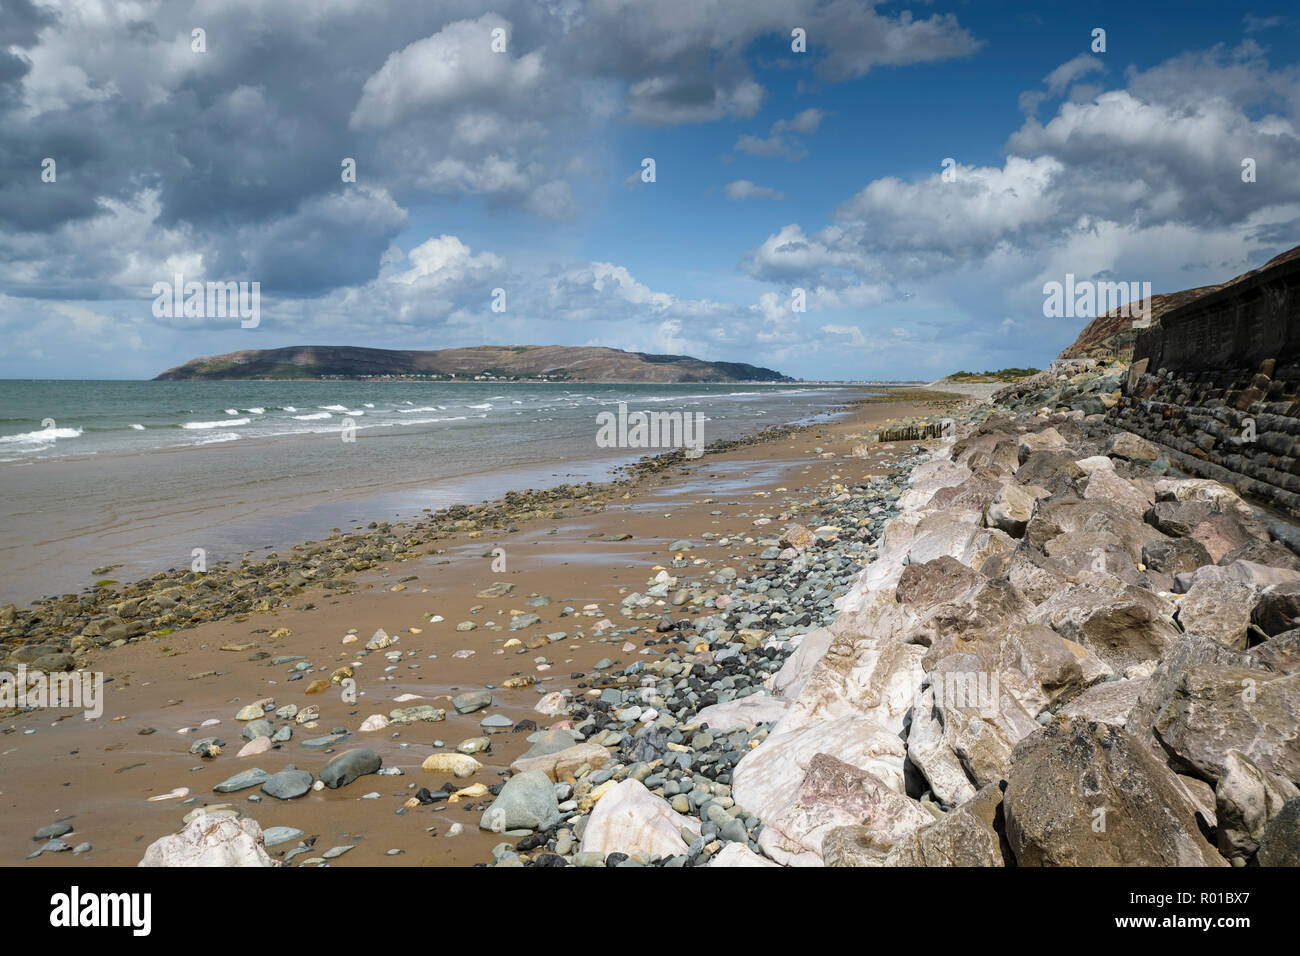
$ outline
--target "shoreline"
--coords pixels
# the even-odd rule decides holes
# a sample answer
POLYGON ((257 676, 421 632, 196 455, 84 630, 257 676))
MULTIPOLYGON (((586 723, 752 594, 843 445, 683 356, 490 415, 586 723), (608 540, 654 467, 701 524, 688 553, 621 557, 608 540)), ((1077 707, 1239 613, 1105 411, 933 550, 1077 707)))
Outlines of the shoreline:
MULTIPOLYGON (((64 817, 97 848, 83 857, 45 852, 36 865, 81 862, 132 866, 147 842, 180 826, 182 798, 150 804, 147 799, 187 785, 203 803, 229 802, 265 826, 294 825, 313 833, 338 832, 364 789, 410 799, 409 781, 434 788, 455 778, 422 772, 408 751, 423 759, 438 738, 447 750, 478 735, 483 712, 458 715, 443 696, 486 687, 513 722, 548 723, 533 710, 542 689, 574 688, 569 673, 589 672, 606 657, 628 661, 627 643, 637 641, 631 660, 656 655, 654 631, 633 621, 595 629, 602 619, 619 620, 620 589, 643 590, 654 566, 675 563, 663 548, 677 536, 690 536, 710 568, 736 563, 698 535, 715 521, 756 531, 749 519, 726 518, 802 484, 810 488, 849 467, 857 473, 884 469, 891 449, 879 445, 865 459, 851 456, 876 424, 903 415, 933 415, 937 408, 904 402, 866 402, 841 421, 735 446, 672 470, 653 459, 643 464, 639 487, 612 482, 604 495, 576 496, 562 515, 552 501, 516 498, 493 513, 483 505, 449 509, 446 531, 419 552, 404 552, 350 572, 350 586, 312 589, 188 628, 112 648, 89 646, 80 654, 82 665, 118 676, 106 684, 106 715, 84 725, 79 715, 34 712, 4 720, 18 747, 5 755, 6 799, 16 827, 7 857, 35 848, 23 835, 64 817), (404 773, 390 782, 372 776, 339 792, 327 790, 285 803, 271 797, 251 806, 242 792, 224 798, 209 789, 231 774, 256 765, 274 773, 289 761, 313 771, 344 746, 373 747, 404 773), (235 757, 244 743, 230 717, 247 702, 270 693, 278 704, 318 705, 317 728, 286 721, 296 736, 262 756, 235 757), (380 734, 357 732, 367 714, 390 714, 401 689, 447 710, 443 721, 399 726, 380 734), (349 627, 359 634, 358 648, 381 626, 398 640, 400 681, 377 675, 373 652, 352 653, 340 642, 349 627), (304 698, 301 690, 342 667, 354 665, 362 692, 357 706, 346 706, 334 690, 304 698), (225 753, 210 762, 184 752, 194 738, 216 731, 229 742, 225 753), (323 733, 345 727, 350 736, 323 753, 300 747, 297 737, 323 733), (477 597, 496 580, 517 584, 508 600, 477 597), (302 656, 311 664, 296 676, 276 660, 302 656), (491 552, 505 547, 509 571, 493 573, 491 552), (508 623, 533 612, 543 619, 513 632, 508 623), (513 689, 502 687, 508 678, 532 677, 534 683, 513 689), (530 609, 527 595, 550 596, 552 603, 530 609), (503 645, 514 636, 527 643, 511 652, 503 645), (833 458, 821 458, 821 444, 838 449, 833 458), (51 808, 48 794, 68 794, 51 808), (457 631, 456 622, 474 624, 474 630, 457 631), (544 636, 565 631, 559 643, 544 636), (457 660, 456 650, 477 652, 457 660), (60 784, 77 779, 71 793, 60 784), (182 723, 196 729, 178 736, 182 723)), ((477 831, 479 812, 461 813, 483 799, 432 804, 464 826, 456 840, 431 842, 419 854, 399 816, 365 814, 376 844, 350 852, 345 863, 450 864, 483 861, 498 838, 477 831)), ((485 766, 460 784, 489 783, 529 746, 522 732, 489 736, 490 750, 474 754, 485 766)), ((765 549, 738 541, 730 550, 747 562, 765 549)))

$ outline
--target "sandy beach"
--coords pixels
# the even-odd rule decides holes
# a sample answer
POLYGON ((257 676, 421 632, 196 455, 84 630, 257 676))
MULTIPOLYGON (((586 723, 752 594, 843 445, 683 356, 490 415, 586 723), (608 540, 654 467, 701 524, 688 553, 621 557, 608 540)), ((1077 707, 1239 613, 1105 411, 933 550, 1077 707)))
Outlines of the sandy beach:
POLYGON ((93 846, 87 853, 43 853, 25 866, 135 865, 151 841, 180 828, 183 816, 198 807, 227 803, 265 828, 292 827, 304 835, 269 849, 274 857, 314 837, 297 864, 335 846, 353 846, 330 865, 463 865, 486 862, 503 837, 477 826, 491 794, 422 804, 411 798, 422 788, 500 784, 511 762, 529 749, 528 733, 556 722, 533 710, 543 692, 585 693, 578 679, 606 658, 617 668, 681 649, 692 632, 688 622, 661 643, 654 624, 665 610, 689 619, 710 612, 703 606, 653 607, 638 620, 619 614, 621 599, 673 564, 675 539, 691 542, 681 574, 691 581, 730 567, 743 576, 784 524, 778 517, 832 489, 889 472, 906 443, 862 448, 872 428, 887 420, 941 413, 947 403, 894 401, 859 405, 845 419, 776 441, 750 444, 644 475, 600 506, 559 520, 520 521, 513 530, 457 534, 413 547, 414 558, 378 564, 355 576, 351 594, 309 586, 286 608, 219 619, 146 640, 88 650, 83 667, 107 674, 104 715, 93 722, 72 711, 36 711, 5 718, 0 801, 11 824, 0 838, 0 854, 13 866, 38 847, 31 834, 61 821, 74 828, 60 840, 93 846), (212 787, 254 766, 272 774, 291 764, 315 774, 335 755, 351 748, 370 748, 401 775, 367 775, 345 786, 281 801, 254 788, 221 795, 212 787), (276 709, 289 705, 320 710, 314 721, 275 720, 276 727, 293 726, 293 738, 255 756, 238 757, 245 723, 234 718, 242 708, 269 698, 276 709), (489 735, 490 748, 473 755, 483 766, 467 779, 420 769, 424 758, 482 734, 481 721, 498 715, 519 729, 489 735), (422 703, 446 710, 446 719, 360 732, 366 718, 422 703), (358 700, 346 703, 337 684, 314 694, 308 688, 344 666, 353 666, 358 700), (461 715, 450 704, 452 696, 485 690, 492 694, 490 707, 461 715), (207 760, 188 752, 195 739, 212 736, 224 739, 220 754, 207 760), (373 652, 360 651, 380 628, 394 643, 373 652), (348 734, 321 750, 302 745, 337 731, 348 734), (511 586, 505 597, 478 596, 502 581, 511 586), (511 620, 536 613, 532 626, 511 631, 511 620), (151 802, 182 787, 188 795, 151 802))

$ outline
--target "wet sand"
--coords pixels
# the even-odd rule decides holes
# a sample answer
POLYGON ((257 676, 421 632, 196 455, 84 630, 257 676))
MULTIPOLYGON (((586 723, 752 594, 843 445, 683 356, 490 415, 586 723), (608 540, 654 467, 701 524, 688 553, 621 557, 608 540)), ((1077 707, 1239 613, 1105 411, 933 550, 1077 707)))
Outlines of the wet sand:
MULTIPOLYGON (((858 406, 848 418, 783 439, 712 454, 647 478, 599 513, 525 523, 512 533, 463 535, 420 548, 423 556, 358 575, 359 591, 344 597, 316 587, 300 597, 315 606, 211 622, 155 640, 95 651, 88 668, 108 673, 103 717, 87 722, 79 712, 44 710, 7 718, 0 727, 0 802, 7 824, 0 833, 0 858, 9 866, 135 866, 152 840, 181 828, 181 817, 198 805, 230 803, 263 826, 293 826, 318 839, 305 861, 336 845, 357 844, 330 865, 466 865, 490 860, 491 847, 510 838, 477 829, 490 797, 397 810, 422 786, 434 791, 453 778, 420 770, 424 757, 481 734, 480 721, 490 715, 554 724, 533 711, 542 691, 579 690, 577 677, 608 656, 619 667, 672 650, 673 644, 648 646, 656 620, 632 621, 618 613, 620 600, 673 560, 667 544, 686 537, 696 548, 685 556, 710 562, 676 572, 690 580, 730 565, 743 575, 762 547, 742 540, 779 533, 786 503, 817 497, 819 485, 888 472, 895 449, 882 444, 866 458, 849 457, 873 426, 892 418, 935 413, 936 406, 899 401, 858 406), (403 776, 366 776, 345 787, 282 802, 254 788, 232 794, 212 793, 213 785, 254 766, 273 774, 291 763, 316 775, 331 756, 356 746, 373 749, 403 776), (294 739, 263 755, 238 758, 243 723, 233 718, 241 706, 265 698, 321 709, 315 728, 294 724, 294 739), (357 733, 365 717, 424 702, 448 709, 446 720, 357 733), (36 829, 63 819, 74 825, 68 844, 92 843, 89 854, 48 853, 28 862, 36 829), (316 695, 304 694, 311 681, 355 660, 358 701, 345 704, 337 687, 316 695), (493 706, 469 715, 456 715, 449 696, 495 686, 493 706), (290 665, 250 659, 257 653, 305 656, 316 672, 289 683, 290 665), (224 753, 209 761, 187 753, 192 741, 205 735, 225 738, 224 753), (300 741, 327 734, 338 725, 352 733, 330 751, 305 750, 300 741), (356 653, 380 627, 399 642, 361 658, 356 653), (638 634, 600 639, 593 626, 607 616, 617 630, 641 623, 638 634), (512 611, 538 613, 542 622, 523 631, 508 631, 512 611), (200 804, 146 800, 185 786, 200 804), (476 594, 501 580, 515 585, 508 598, 478 598, 476 594), (567 631, 569 639, 531 649, 526 642, 554 631, 567 631), (506 690, 498 686, 512 676, 533 676, 537 686, 506 690), (723 548, 699 536, 708 532, 741 536, 723 548), (505 548, 506 572, 493 572, 493 548, 505 548), (535 593, 554 599, 545 608, 525 606, 535 593), (397 669, 385 673, 390 651, 402 651, 397 669), (457 622, 476 621, 476 631, 456 632, 457 622), (360 641, 345 646, 341 639, 354 627, 360 641), (599 604, 598 616, 581 616, 583 605, 599 604), (421 700, 393 703, 400 694, 420 694, 421 700), (456 821, 465 828, 457 838, 445 835, 456 821), (765 529, 752 526, 761 514, 773 519, 765 529), (220 648, 251 643, 257 647, 231 652, 220 648), (452 657, 458 649, 476 652, 466 660, 452 657), (272 640, 270 633, 283 627, 292 633, 272 640), (502 648, 513 637, 525 646, 502 648), (198 730, 207 718, 221 723, 198 730), (566 605, 580 613, 562 617, 566 605)), ((526 731, 493 735, 481 770, 456 784, 499 784, 511 761, 529 748, 526 731)), ((676 618, 709 611, 666 607, 676 618)), ((270 849, 277 857, 298 843, 294 840, 270 849)))

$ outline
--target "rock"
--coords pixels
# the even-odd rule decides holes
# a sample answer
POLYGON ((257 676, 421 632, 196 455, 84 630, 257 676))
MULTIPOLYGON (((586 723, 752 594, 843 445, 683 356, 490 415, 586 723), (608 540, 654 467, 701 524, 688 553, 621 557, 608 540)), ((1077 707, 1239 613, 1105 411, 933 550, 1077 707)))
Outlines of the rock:
POLYGON ((219 755, 222 748, 226 745, 226 741, 217 737, 206 737, 195 740, 189 747, 189 754, 207 757, 219 755))
POLYGON ((290 765, 284 769, 272 775, 263 783, 261 788, 263 792, 283 800, 293 799, 302 796, 311 790, 313 779, 311 773, 290 765))
POLYGON ((919 803, 895 791, 870 773, 819 752, 811 759, 794 799, 775 814, 764 815, 764 826, 758 842, 765 855, 784 865, 819 866, 823 864, 822 849, 823 839, 828 831, 840 826, 861 825, 871 834, 865 855, 879 865, 894 843, 933 820, 919 803))
POLYGON ((1073 585, 1044 602, 1028 616, 1030 623, 1045 623, 1062 636, 1092 651, 1113 669, 1119 671, 1148 659, 1159 659, 1180 638, 1180 632, 1170 620, 1174 612, 1173 605, 1149 591, 1127 585, 1121 591, 1090 585, 1073 585))
POLYGON ((1268 823, 1280 812, 1287 801, 1300 796, 1300 791, 1289 781, 1261 770, 1248 758, 1237 751, 1228 751, 1224 763, 1224 771, 1215 789, 1215 803, 1218 847, 1223 855, 1238 865, 1243 865, 1255 854, 1268 823))
POLYGON ((511 765, 511 772, 516 773, 523 773, 533 770, 542 771, 550 779, 557 782, 573 782, 576 771, 585 765, 595 770, 605 765, 611 756, 605 747, 592 743, 579 743, 562 750, 534 756, 523 756, 515 760, 511 765))
POLYGON ((286 826, 275 826, 264 829, 264 846, 269 847, 294 840, 299 839, 305 835, 303 830, 286 826))
POLYGON ((1270 673, 1246 655, 1199 635, 1186 634, 1163 657, 1140 691, 1138 699, 1125 724, 1125 729, 1162 760, 1167 759, 1167 753, 1157 740, 1153 729, 1158 717, 1173 697, 1188 669, 1202 665, 1257 666, 1263 676, 1270 673))
POLYGON ((650 858, 663 858, 688 854, 689 846, 681 837, 683 828, 695 836, 699 835, 700 825, 691 818, 677 813, 661 798, 655 796, 639 781, 629 778, 609 789, 595 805, 584 829, 579 851, 583 853, 599 853, 606 857, 613 853, 644 854, 650 858))
POLYGON ((1270 821, 1260 839, 1259 849, 1256 855, 1256 862, 1263 867, 1293 867, 1300 866, 1300 798, 1292 798, 1285 804, 1280 812, 1270 821))
POLYGON ((541 617, 533 612, 516 616, 511 621, 509 627, 510 631, 522 630, 540 623, 541 617))
POLYGON ((213 787, 214 792, 223 793, 236 792, 256 786, 266 781, 271 776, 259 768, 251 768, 233 776, 213 787))
POLYGON ((1084 499, 1097 499, 1108 501, 1141 516, 1152 503, 1151 499, 1133 483, 1122 478, 1111 469, 1098 469, 1088 478, 1084 494, 1084 499))
POLYGON ((1222 866, 1225 862, 1203 838, 1195 821, 1195 807, 1171 771, 1127 732, 1112 725, 1071 718, 1060 718, 1016 745, 1004 800, 1007 838, 1019 866, 1222 866))
POLYGON ((1190 574, 1200 567, 1213 564, 1208 553, 1200 543, 1190 538, 1163 538, 1149 543, 1142 548, 1141 561, 1151 571, 1162 573, 1172 577, 1185 573, 1190 574))
POLYGON ((807 528, 796 523, 788 525, 786 529, 779 539, 779 546, 793 548, 800 552, 805 551, 815 546, 816 542, 816 535, 807 528))
POLYGON ((489 735, 501 733, 508 733, 513 729, 514 723, 510 718, 500 714, 487 716, 480 723, 480 727, 485 734, 489 735))
POLYGON ((274 727, 270 722, 264 719, 256 719, 245 725, 242 734, 245 740, 251 741, 263 736, 270 737, 274 732, 274 727))
POLYGON ((33 839, 38 841, 51 839, 63 836, 73 831, 74 827, 71 823, 65 821, 47 825, 38 829, 34 834, 33 839))
POLYGON ((1270 585, 1264 589, 1250 612, 1249 620, 1270 637, 1300 626, 1300 582, 1270 585))
POLYGON ((148 847, 138 865, 142 867, 268 867, 278 865, 264 850, 262 829, 255 820, 201 815, 195 818, 178 833, 160 838, 148 847))
POLYGON ((272 738, 265 736, 261 736, 253 739, 243 746, 238 753, 236 757, 243 757, 262 754, 271 750, 273 745, 272 738))
POLYGON ((888 787, 898 793, 904 793, 903 764, 906 754, 904 744, 895 733, 856 716, 846 716, 834 720, 815 723, 789 733, 772 735, 742 758, 733 771, 733 799, 750 813, 764 819, 783 808, 801 785, 806 768, 815 755, 823 753, 863 770, 869 771, 888 787))
POLYGON ((350 783, 362 776, 376 773, 382 765, 382 761, 378 754, 369 749, 359 748, 346 751, 332 758, 320 771, 320 780, 331 789, 337 789, 350 783))
POLYGON ((1239 751, 1260 769, 1292 781, 1300 778, 1300 673, 1287 675, 1267 674, 1251 668, 1212 665, 1189 667, 1153 726, 1157 737, 1165 748, 1206 780, 1218 781, 1226 771, 1229 751, 1239 751))
POLYGON ((1036 498, 1021 486, 1010 482, 1003 487, 985 508, 983 514, 984 524, 989 527, 996 528, 1016 538, 1022 537, 1033 513, 1036 498))
POLYGON ((1110 456, 1140 463, 1146 463, 1153 462, 1162 456, 1157 446, 1135 434, 1126 431, 1122 431, 1117 433, 1112 437, 1106 453, 1110 456))
POLYGON ((739 842, 734 842, 727 845, 709 860, 708 867, 777 867, 777 864, 755 853, 744 844, 739 842))
POLYGON ((786 711, 790 701, 761 694, 755 694, 701 708, 694 717, 700 725, 725 733, 739 729, 748 730, 759 724, 779 721, 786 711))
POLYGON ((239 710, 234 718, 239 721, 250 721, 263 718, 264 714, 263 708, 258 704, 249 704, 239 710))
POLYGON ((497 798, 484 813, 480 822, 480 828, 497 833, 517 829, 541 830, 549 828, 559 820, 558 802, 552 781, 541 771, 534 770, 512 776, 505 784, 497 798))
POLYGON ((563 693, 556 691, 544 695, 534 707, 534 711, 544 716, 557 716, 568 711, 570 703, 563 693))
POLYGON ((482 767, 481 763, 472 757, 464 754, 456 753, 435 753, 426 758, 421 765, 422 770, 435 773, 449 773, 458 778, 470 777, 482 767))
POLYGON ((527 759, 560 752, 573 746, 578 743, 573 734, 566 730, 559 729, 539 732, 533 742, 532 746, 518 759, 527 759))
POLYGON ((1203 501, 1159 501, 1144 514, 1145 521, 1171 537, 1190 537, 1205 547, 1213 562, 1218 562, 1225 554, 1247 543, 1254 537, 1249 529, 1235 514, 1220 509, 1218 505, 1203 501))
POLYGON ((458 714, 469 714, 492 705, 493 695, 487 691, 463 693, 453 698, 452 705, 458 714))
POLYGON ((1003 835, 1004 827, 1002 816, 1003 783, 987 785, 973 797, 941 818, 910 833, 893 846, 882 863, 886 866, 965 867, 1002 867, 1015 862, 1003 835))
POLYGON ((369 715, 359 728, 359 732, 372 732, 386 729, 390 726, 390 722, 388 718, 380 714, 369 715))
POLYGON ((829 647, 834 635, 826 628, 819 628, 803 635, 799 644, 785 661, 780 670, 769 679, 769 688, 772 694, 791 699, 797 696, 811 671, 829 647))
POLYGON ((1145 685, 1144 680, 1115 680, 1098 683, 1089 688, 1060 709, 1059 714, 1065 717, 1076 717, 1108 724, 1123 728, 1145 685))
POLYGON ((1253 588, 1231 581, 1203 581, 1193 585, 1178 605, 1177 620, 1186 632, 1199 634, 1226 646, 1239 650, 1245 650, 1248 642, 1248 628, 1251 622, 1251 607, 1255 606, 1256 592, 1253 588))

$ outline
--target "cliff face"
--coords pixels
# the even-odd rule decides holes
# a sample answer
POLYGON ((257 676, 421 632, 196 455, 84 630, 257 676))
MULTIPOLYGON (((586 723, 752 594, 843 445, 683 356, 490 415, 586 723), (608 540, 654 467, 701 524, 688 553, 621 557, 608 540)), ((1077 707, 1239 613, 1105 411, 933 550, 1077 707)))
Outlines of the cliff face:
POLYGON ((490 346, 426 351, 378 349, 342 346, 301 346, 276 349, 238 351, 217 356, 197 358, 160 374, 155 380, 310 379, 325 377, 359 378, 373 376, 432 376, 468 378, 487 373, 496 377, 551 378, 579 382, 780 382, 793 380, 771 369, 735 362, 709 362, 687 356, 645 354, 600 347, 535 346, 490 346))

